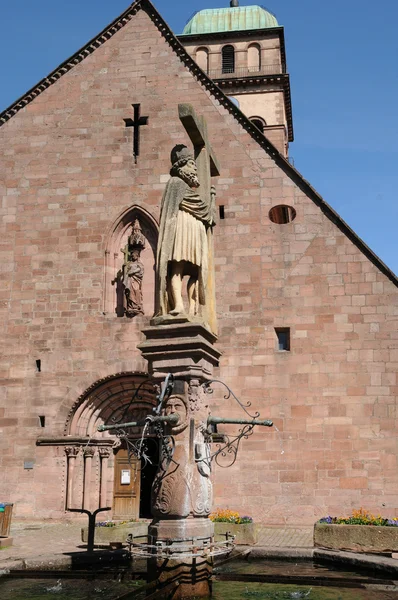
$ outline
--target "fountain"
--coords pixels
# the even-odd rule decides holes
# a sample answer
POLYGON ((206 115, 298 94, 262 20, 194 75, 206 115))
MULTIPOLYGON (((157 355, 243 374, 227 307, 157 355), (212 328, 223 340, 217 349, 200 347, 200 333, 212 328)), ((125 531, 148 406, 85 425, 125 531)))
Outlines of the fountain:
MULTIPOLYGON (((227 460, 227 467, 235 462, 241 438, 250 436, 255 426, 272 426, 272 421, 255 418, 257 414, 249 419, 237 419, 216 417, 209 414, 206 395, 212 392, 213 381, 206 381, 200 385, 197 378, 186 381, 168 373, 161 387, 154 413, 141 420, 100 426, 99 431, 114 431, 118 437, 126 442, 132 457, 145 460, 146 447, 144 434, 155 435, 159 441, 159 466, 152 490, 152 513, 154 518, 149 528, 149 534, 145 544, 130 536, 129 545, 132 556, 148 559, 148 579, 170 588, 174 593, 173 598, 209 597, 213 562, 213 557, 229 553, 234 547, 233 536, 226 535, 226 541, 215 541, 212 521, 208 518, 212 508, 211 462, 222 457, 227 460), (225 424, 245 425, 233 439, 211 432, 214 425, 225 424), (143 427, 143 434, 138 443, 129 440, 128 430, 133 427, 143 427), (211 444, 214 438, 218 440, 216 449, 211 453, 211 444), (178 581, 178 591, 171 585, 178 581)), ((138 388, 131 402, 132 407, 139 393, 138 388)), ((250 407, 241 405, 245 411, 250 407)))
POLYGON ((273 426, 271 421, 258 419, 259 413, 251 414, 248 410, 251 404, 243 405, 227 387, 227 397, 235 399, 249 418, 241 419, 224 418, 210 415, 208 399, 215 385, 224 383, 213 380, 213 370, 219 363, 220 353, 215 346, 217 329, 214 294, 213 241, 212 234, 215 221, 215 189, 211 184, 211 177, 219 174, 218 164, 208 140, 205 119, 198 117, 190 105, 180 104, 179 117, 194 145, 194 154, 184 145, 175 146, 171 154, 172 170, 162 201, 156 272, 156 312, 150 326, 143 331, 146 339, 139 347, 148 364, 150 374, 159 391, 155 412, 139 422, 128 421, 128 410, 124 414, 123 422, 101 426, 100 431, 113 430, 126 441, 132 457, 141 458, 145 451, 144 436, 149 432, 159 439, 159 466, 152 488, 151 509, 153 517, 146 544, 131 541, 132 554, 148 558, 150 580, 158 581, 160 586, 171 586, 178 581, 178 589, 173 590, 173 598, 209 597, 213 557, 230 552, 234 541, 229 537, 223 542, 215 542, 213 524, 209 518, 212 508, 211 462, 222 457, 235 461, 241 438, 249 436, 255 426, 273 426), (212 454, 211 447, 217 425, 224 423, 244 425, 237 435, 220 442, 212 454), (128 429, 137 426, 143 427, 143 434, 138 443, 128 443, 128 429), (184 304, 182 286, 185 275, 189 277, 187 288, 188 311, 184 304))

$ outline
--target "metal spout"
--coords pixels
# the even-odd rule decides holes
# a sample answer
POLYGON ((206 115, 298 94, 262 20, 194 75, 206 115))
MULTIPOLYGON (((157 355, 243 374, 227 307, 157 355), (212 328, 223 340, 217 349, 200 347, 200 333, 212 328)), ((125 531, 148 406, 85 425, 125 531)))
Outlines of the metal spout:
POLYGON ((149 416, 146 418, 146 422, 150 424, 158 422, 161 422, 166 423, 172 425, 176 425, 178 424, 180 419, 179 415, 174 413, 169 415, 163 416, 149 416))
POLYGON ((209 416, 207 421, 208 425, 215 424, 215 425, 224 424, 232 424, 253 425, 271 427, 273 426, 273 422, 270 420, 263 420, 253 419, 251 420, 243 419, 223 418, 219 417, 209 416))
POLYGON ((132 427, 143 426, 147 423, 151 424, 161 422, 166 423, 172 425, 177 425, 180 419, 179 414, 170 414, 172 415, 160 416, 153 416, 149 415, 143 420, 136 422, 131 422, 112 425, 102 425, 98 427, 98 431, 101 432, 114 430, 128 428, 132 427))

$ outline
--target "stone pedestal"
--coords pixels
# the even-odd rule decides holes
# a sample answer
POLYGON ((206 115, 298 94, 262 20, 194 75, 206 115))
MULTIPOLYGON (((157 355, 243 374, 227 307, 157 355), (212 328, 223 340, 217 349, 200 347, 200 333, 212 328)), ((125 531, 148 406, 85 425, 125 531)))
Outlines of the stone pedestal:
POLYGON ((146 339, 139 347, 144 358, 148 361, 150 374, 161 385, 170 372, 175 377, 173 390, 162 408, 162 414, 177 414, 180 418, 175 426, 165 426, 163 433, 167 442, 161 451, 158 471, 152 489, 152 512, 154 519, 149 528, 149 542, 154 547, 154 558, 149 560, 149 580, 159 579, 165 584, 178 580, 180 584, 172 598, 202 598, 210 596, 210 579, 212 571, 212 560, 203 549, 212 542, 214 535, 213 525, 208 517, 212 509, 212 493, 210 451, 204 435, 209 414, 208 397, 201 385, 212 378, 213 367, 218 365, 220 354, 214 346, 217 338, 202 325, 184 318, 163 317, 152 321, 152 326, 144 330, 146 339))
POLYGON ((158 546, 160 552, 170 552, 171 558, 167 559, 154 557, 148 561, 148 571, 150 580, 158 579, 164 584, 177 581, 181 584, 174 593, 173 600, 183 598, 208 598, 211 594, 211 584, 210 580, 213 568, 213 562, 212 558, 203 557, 202 549, 204 545, 210 545, 214 538, 214 531, 213 524, 207 517, 197 519, 163 520, 158 521, 154 520, 149 529, 149 540, 151 544, 158 546), (198 557, 172 558, 173 555, 193 553, 198 552, 198 557))
POLYGON ((190 378, 198 378, 204 381, 212 378, 214 366, 218 366, 221 354, 214 345, 218 338, 201 324, 182 317, 157 317, 150 322, 152 326, 143 330, 146 340, 138 346, 144 358, 148 361, 150 374, 156 379, 163 380, 168 373, 172 373, 176 379, 180 378, 188 382, 190 378))

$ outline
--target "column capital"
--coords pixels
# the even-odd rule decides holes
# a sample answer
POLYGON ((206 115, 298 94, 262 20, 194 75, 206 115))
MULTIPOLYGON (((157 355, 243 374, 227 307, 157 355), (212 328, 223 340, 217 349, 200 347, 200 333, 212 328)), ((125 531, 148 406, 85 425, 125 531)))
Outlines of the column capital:
POLYGON ((99 455, 101 459, 105 459, 109 458, 111 453, 111 449, 108 447, 99 447, 98 449, 99 455))
POLYGON ((76 458, 79 453, 80 448, 78 447, 80 446, 66 446, 64 450, 66 455, 71 458, 76 458))
POLYGON ((95 452, 95 447, 93 446, 88 446, 84 448, 83 451, 85 458, 91 458, 94 456, 95 452))

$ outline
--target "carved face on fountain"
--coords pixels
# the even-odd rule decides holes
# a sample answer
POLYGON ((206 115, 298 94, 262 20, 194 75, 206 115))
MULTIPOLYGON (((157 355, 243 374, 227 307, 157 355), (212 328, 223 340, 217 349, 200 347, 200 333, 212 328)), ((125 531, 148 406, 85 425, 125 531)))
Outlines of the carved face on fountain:
POLYGON ((188 410, 185 401, 182 397, 178 396, 171 396, 168 400, 165 407, 164 411, 167 416, 174 414, 177 414, 179 418, 178 424, 172 427, 171 428, 172 433, 175 434, 182 432, 186 428, 188 424, 188 410))

